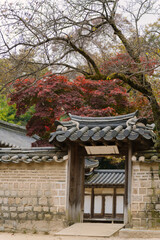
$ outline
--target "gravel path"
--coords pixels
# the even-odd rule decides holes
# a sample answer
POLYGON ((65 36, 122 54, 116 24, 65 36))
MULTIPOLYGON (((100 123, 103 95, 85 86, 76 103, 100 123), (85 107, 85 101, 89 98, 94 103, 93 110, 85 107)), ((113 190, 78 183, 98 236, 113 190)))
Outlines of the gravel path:
MULTIPOLYGON (((15 233, 17 234, 5 233, 0 233, 0 240, 62 240, 64 239, 60 237, 56 237, 52 235, 48 235, 32 234, 23 234, 15 233)), ((111 237, 112 238, 108 238, 108 240, 127 240, 127 238, 111 237)), ((131 240, 143 240, 143 238, 128 238, 131 240)), ((78 240, 78 238, 70 237, 66 240, 73 240, 77 239, 78 240)), ((148 240, 156 240, 160 239, 160 237, 158 238, 149 238, 148 240)), ((147 240, 147 239, 146 237, 145 240, 147 240)))
POLYGON ((55 236, 50 235, 46 235, 32 234, 23 234, 15 233, 17 234, 5 233, 0 233, 0 240, 59 240, 54 237, 55 236))

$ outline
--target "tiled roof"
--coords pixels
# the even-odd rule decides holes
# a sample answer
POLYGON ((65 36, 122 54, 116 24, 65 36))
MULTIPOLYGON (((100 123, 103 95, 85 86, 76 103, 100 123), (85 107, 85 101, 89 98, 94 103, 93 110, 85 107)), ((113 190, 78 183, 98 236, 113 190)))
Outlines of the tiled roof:
POLYGON ((99 162, 100 161, 96 160, 85 158, 85 169, 94 168, 99 166, 99 162))
POLYGON ((86 178, 85 183, 85 185, 124 185, 125 181, 125 170, 115 170, 117 169, 109 170, 104 170, 96 169, 98 170, 94 170, 92 175, 86 178))
POLYGON ((67 141, 80 141, 84 142, 91 141, 108 141, 117 140, 121 141, 125 139, 134 140, 138 139, 140 137, 144 138, 144 139, 153 141, 155 137, 153 130, 155 125, 153 124, 150 125, 146 123, 146 119, 137 119, 137 112, 134 113, 112 117, 82 117, 69 114, 71 119, 71 120, 67 122, 57 121, 54 123, 58 126, 56 132, 51 133, 50 142, 55 142, 53 143, 59 142, 59 143, 67 141))
POLYGON ((0 163, 32 163, 51 162, 62 162, 67 160, 68 159, 68 155, 66 155, 66 152, 62 152, 62 151, 56 148, 51 147, 43 147, 45 148, 41 148, 23 149, 12 149, 6 148, 0 149, 0 163))
POLYGON ((32 143, 39 139, 39 137, 38 136, 34 136, 30 137, 26 135, 26 129, 25 127, 14 124, 13 124, 0 120, 0 146, 5 147, 23 148, 27 148, 31 147, 32 143))
POLYGON ((149 163, 153 162, 157 162, 160 163, 160 151, 157 149, 158 150, 154 149, 150 149, 148 150, 136 152, 134 156, 132 156, 132 161, 137 161, 149 163))

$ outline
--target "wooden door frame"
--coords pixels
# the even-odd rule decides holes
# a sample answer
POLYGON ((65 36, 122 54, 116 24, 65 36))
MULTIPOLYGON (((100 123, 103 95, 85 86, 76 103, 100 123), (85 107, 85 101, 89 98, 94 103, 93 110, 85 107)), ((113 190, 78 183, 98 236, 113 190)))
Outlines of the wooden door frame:
POLYGON ((68 158, 67 177, 67 190, 66 209, 66 213, 68 222, 72 223, 77 222, 83 222, 84 202, 84 163, 85 149, 82 147, 77 143, 73 143, 69 145, 68 152, 69 160, 68 158))
POLYGON ((130 224, 130 220, 131 204, 131 196, 132 180, 132 149, 132 142, 130 141, 128 141, 128 151, 125 158, 125 191, 124 208, 124 224, 129 226, 130 224))
MULTIPOLYGON (((68 159, 67 180, 67 197, 66 204, 67 214, 67 218, 69 222, 83 222, 84 208, 84 159, 86 155, 86 153, 85 148, 76 143, 73 142, 73 143, 69 145, 68 151, 69 161, 68 159)), ((128 151, 126 155, 125 162, 125 185, 124 206, 124 224, 128 224, 130 221, 129 217, 129 213, 131 208, 131 191, 132 169, 131 161, 132 155, 132 144, 129 140, 128 143, 128 151)), ((91 213, 91 217, 93 215, 92 211, 91 213)))

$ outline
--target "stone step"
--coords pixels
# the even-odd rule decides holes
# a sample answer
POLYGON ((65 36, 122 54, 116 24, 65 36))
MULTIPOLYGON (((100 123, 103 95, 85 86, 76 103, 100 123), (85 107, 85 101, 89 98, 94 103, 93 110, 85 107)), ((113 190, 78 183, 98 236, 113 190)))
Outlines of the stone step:
POLYGON ((103 240, 111 238, 109 237, 103 237, 91 236, 93 237, 89 236, 91 237, 87 236, 58 236, 57 235, 56 240, 103 240))
POLYGON ((124 226, 124 224, 120 224, 98 223, 76 223, 69 227, 60 231, 54 235, 60 239, 58 240, 70 240, 74 239, 81 240, 104 240, 114 235, 119 232, 119 230, 123 228, 124 226))

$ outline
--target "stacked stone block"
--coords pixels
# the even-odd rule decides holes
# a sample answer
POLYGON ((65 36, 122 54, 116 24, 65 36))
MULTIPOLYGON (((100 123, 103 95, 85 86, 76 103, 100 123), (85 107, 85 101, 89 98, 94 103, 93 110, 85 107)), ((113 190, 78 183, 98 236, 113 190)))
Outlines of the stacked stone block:
POLYGON ((159 167, 159 163, 154 163, 142 162, 136 161, 138 162, 133 162, 132 169, 133 169, 132 174, 132 187, 131 214, 131 223, 133 227, 148 228, 146 229, 155 228, 159 228, 160 226, 160 182, 159 167))
POLYGON ((55 162, 51 163, 41 163, 39 164, 35 163, 27 164, 23 163, 17 164, 0 164, 0 230, 22 231, 43 232, 57 231, 58 229, 62 228, 65 220, 66 202, 66 162, 58 163, 55 162))

